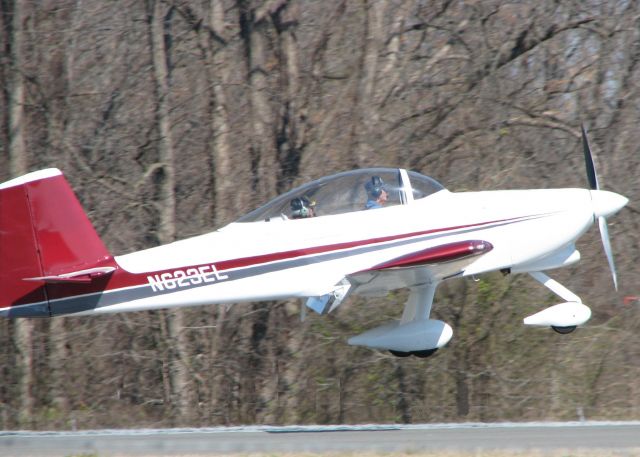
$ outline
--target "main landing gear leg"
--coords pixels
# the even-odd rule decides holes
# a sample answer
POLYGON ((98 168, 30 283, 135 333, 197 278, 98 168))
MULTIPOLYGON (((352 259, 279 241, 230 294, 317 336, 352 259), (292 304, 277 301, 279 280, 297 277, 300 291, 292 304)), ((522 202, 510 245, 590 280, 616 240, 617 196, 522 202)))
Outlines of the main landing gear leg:
MULTIPOLYGON (((400 325, 415 321, 428 320, 429 318, 434 296, 438 283, 435 283, 411 288, 409 297, 404 307, 400 325)), ((393 355, 402 358, 408 357, 412 355, 419 358, 427 358, 431 356, 436 352, 438 348, 429 349, 406 352, 391 350, 388 351, 393 355)))

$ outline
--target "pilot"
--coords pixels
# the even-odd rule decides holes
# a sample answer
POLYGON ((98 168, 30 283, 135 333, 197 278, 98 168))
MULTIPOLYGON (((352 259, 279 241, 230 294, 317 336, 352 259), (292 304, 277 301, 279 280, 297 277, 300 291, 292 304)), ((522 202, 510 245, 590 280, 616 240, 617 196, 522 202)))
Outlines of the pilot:
POLYGON ((290 203, 292 212, 292 219, 299 219, 313 217, 315 216, 315 202, 310 200, 306 196, 293 198, 290 203))
POLYGON ((388 197, 388 193, 386 190, 383 180, 378 176, 373 176, 370 181, 365 184, 365 189, 367 193, 367 197, 368 199, 365 205, 365 209, 371 209, 382 208, 387 201, 388 197))

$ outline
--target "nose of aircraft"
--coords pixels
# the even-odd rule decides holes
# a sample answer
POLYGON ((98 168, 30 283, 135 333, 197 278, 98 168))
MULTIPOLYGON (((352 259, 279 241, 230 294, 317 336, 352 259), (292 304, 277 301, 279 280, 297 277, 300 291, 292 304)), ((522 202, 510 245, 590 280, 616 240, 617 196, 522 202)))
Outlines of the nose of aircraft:
POLYGON ((591 190, 591 196, 594 214, 595 218, 602 217, 606 217, 616 213, 628 203, 628 198, 613 192, 601 190, 591 190))

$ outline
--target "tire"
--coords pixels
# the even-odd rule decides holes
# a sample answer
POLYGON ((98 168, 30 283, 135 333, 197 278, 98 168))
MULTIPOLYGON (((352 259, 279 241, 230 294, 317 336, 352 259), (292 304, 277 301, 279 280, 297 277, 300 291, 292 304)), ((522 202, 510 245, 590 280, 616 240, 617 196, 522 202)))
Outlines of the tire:
POLYGON ((433 355, 437 350, 437 348, 433 349, 417 351, 415 351, 411 354, 419 358, 427 358, 433 355))
POLYGON ((410 356, 412 354, 409 352, 404 352, 392 350, 389 350, 390 353, 396 357, 398 357, 402 358, 410 356))
POLYGON ((552 326, 551 328, 556 332, 560 334, 568 334, 573 332, 576 328, 576 326, 568 326, 562 327, 552 326))

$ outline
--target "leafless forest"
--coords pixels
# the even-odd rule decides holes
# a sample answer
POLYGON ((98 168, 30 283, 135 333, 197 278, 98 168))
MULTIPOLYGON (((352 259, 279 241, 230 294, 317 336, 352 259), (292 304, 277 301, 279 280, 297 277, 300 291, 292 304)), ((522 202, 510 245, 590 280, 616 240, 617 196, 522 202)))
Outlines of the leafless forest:
POLYGON ((587 187, 579 134, 581 121, 589 128, 602 186, 631 198, 630 204, 609 222, 621 287, 615 292, 595 227, 578 244, 583 259, 577 266, 552 274, 590 304, 595 314, 588 327, 566 336, 523 327, 521 318, 558 301, 528 276, 490 276, 447 283, 439 288, 433 313, 454 327, 454 340, 431 359, 403 359, 346 344, 347 337, 401 314, 404 290, 382 299, 351 299, 333 315, 300 317, 300 303, 293 301, 51 320, 0 321, 0 428, 67 428, 250 424, 612 419, 640 419, 640 305, 627 297, 638 295, 640 157, 640 1, 357 0, 0 0, 0 180, 52 165, 64 171, 101 236, 115 255, 214 230, 293 186, 333 172, 374 165, 406 167, 434 177, 452 191, 511 188, 587 187))

